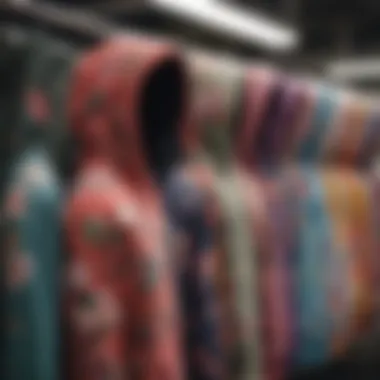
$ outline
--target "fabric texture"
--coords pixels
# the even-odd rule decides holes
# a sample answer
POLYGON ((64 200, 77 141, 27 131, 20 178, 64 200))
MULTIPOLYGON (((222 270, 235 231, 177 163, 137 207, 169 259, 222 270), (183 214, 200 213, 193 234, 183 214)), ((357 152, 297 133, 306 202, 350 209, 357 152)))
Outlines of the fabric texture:
POLYGON ((348 289, 350 289, 350 310, 348 310, 347 320, 345 324, 347 329, 343 334, 345 342, 338 342, 336 348, 339 352, 346 350, 349 345, 368 328, 370 319, 374 311, 373 301, 370 295, 373 277, 370 263, 371 251, 374 245, 374 239, 370 225, 370 211, 369 186, 366 180, 355 173, 345 171, 336 173, 328 173, 326 178, 329 194, 328 205, 333 220, 334 240, 342 245, 349 260, 348 289))
POLYGON ((74 54, 73 50, 66 45, 35 32, 31 36, 31 59, 27 62, 25 85, 22 98, 23 102, 19 129, 22 140, 18 142, 18 154, 14 154, 5 203, 5 217, 7 226, 6 259, 6 274, 8 289, 6 302, 8 325, 5 347, 7 355, 5 372, 7 379, 24 379, 53 380, 60 378, 60 324, 59 309, 62 242, 60 238, 60 227, 62 191, 54 159, 50 153, 49 136, 55 135, 60 127, 66 123, 62 113, 66 103, 66 89, 74 54))
POLYGON ((292 277, 294 262, 294 241, 297 221, 294 209, 296 205, 292 196, 294 189, 290 190, 291 181, 285 176, 273 178, 255 176, 253 181, 256 186, 251 186, 250 199, 257 199, 250 212, 254 215, 255 223, 252 233, 257 243, 258 269, 259 283, 258 294, 260 298, 260 312, 261 320, 260 324, 263 365, 263 375, 265 379, 282 379, 289 370, 291 362, 291 354, 294 349, 295 329, 294 297, 295 289, 292 277))
POLYGON ((6 290, 2 295, 4 363, 5 380, 87 380, 102 379, 123 380, 284 380, 290 373, 308 371, 341 360, 350 361, 350 369, 378 356, 380 303, 379 214, 380 178, 376 161, 379 150, 380 115, 376 104, 367 98, 255 65, 244 67, 226 57, 213 57, 196 51, 183 51, 176 45, 129 36, 109 40, 83 52, 38 32, 10 30, 10 40, 0 40, 0 77, 3 97, 0 101, 1 142, 0 153, 0 192, 4 217, 1 236, 6 290), (75 179, 70 178, 71 163, 75 161, 75 179), (60 325, 61 308, 64 324, 60 325))
MULTIPOLYGON (((30 46, 27 31, 22 29, 16 29, 4 26, 1 30, 2 40, 1 38, 0 71, 0 86, 1 90, 0 113, 1 132, 0 147, 0 190, 1 212, 4 213, 4 200, 11 161, 16 148, 14 143, 17 129, 19 128, 18 121, 21 105, 19 101, 23 88, 26 65, 29 61, 30 46), (11 38, 16 33, 19 39, 15 41, 11 38)), ((6 324, 5 285, 5 268, 6 226, 3 219, 0 223, 0 244, 2 253, 0 256, 0 293, 1 297, 0 302, 0 347, 1 345, 0 364, 1 368, 5 368, 4 335, 7 328, 6 324)))
POLYGON ((305 131, 303 135, 304 136, 298 147, 298 155, 302 161, 311 163, 316 161, 320 156, 323 145, 326 138, 326 134, 330 125, 331 125, 337 105, 337 95, 330 89, 325 88, 316 88, 314 94, 314 108, 308 125, 306 123, 305 131))
MULTIPOLYGON (((249 231, 250 216, 245 207, 244 195, 242 191, 244 176, 234 162, 232 140, 238 121, 236 117, 240 107, 242 78, 240 69, 229 62, 219 62, 201 54, 188 54, 192 86, 190 101, 191 119, 189 123, 198 138, 188 155, 192 157, 177 169, 168 185, 169 193, 178 194, 185 183, 192 193, 184 192, 177 209, 186 211, 192 215, 197 212, 204 215, 204 220, 208 221, 209 250, 190 249, 186 250, 184 273, 188 272, 201 255, 203 264, 210 268, 207 272, 199 271, 186 279, 182 290, 183 309, 189 309, 193 305, 190 297, 184 293, 186 288, 199 289, 197 282, 210 285, 210 291, 203 290, 198 299, 199 314, 194 315, 194 320, 187 321, 186 325, 192 326, 185 331, 185 336, 192 337, 195 326, 204 331, 187 346, 191 378, 198 379, 217 379, 221 378, 242 379, 255 379, 261 377, 260 338, 258 329, 259 317, 257 291, 257 281, 254 244, 249 231), (213 321, 214 327, 212 335, 207 333, 207 321, 213 321), (204 353, 200 361, 197 353, 204 353)), ((182 227, 182 234, 195 245, 198 244, 191 229, 182 227)), ((178 235, 178 218, 174 226, 174 236, 178 235)), ((168 203, 174 203, 175 197, 169 196, 168 203)))
MULTIPOLYGON (((66 223, 70 252, 68 317, 70 328, 70 345, 71 379, 91 380, 98 376, 116 378, 179 380, 183 378, 182 358, 179 333, 179 319, 174 293, 165 219, 159 190, 151 173, 148 159, 145 155, 143 132, 147 128, 164 128, 167 123, 179 122, 171 116, 167 118, 151 101, 169 102, 173 94, 166 91, 151 99, 145 92, 157 89, 157 73, 162 72, 168 63, 181 71, 182 64, 176 47, 137 39, 120 38, 108 42, 83 56, 73 77, 70 99, 71 126, 78 139, 82 154, 72 194, 67 205, 66 223), (153 122, 140 112, 147 98, 148 104, 147 113, 153 112, 153 122)), ((166 86, 170 86, 173 73, 164 76, 166 86)))
POLYGON ((267 377, 282 378, 294 370, 315 368, 329 361, 345 357, 356 342, 373 331, 375 310, 373 292, 375 251, 374 223, 370 209, 372 189, 368 177, 370 165, 378 149, 377 137, 378 119, 375 105, 363 97, 348 94, 328 86, 281 76, 276 72, 255 70, 246 71, 245 106, 250 109, 237 137, 236 154, 247 170, 256 188, 260 188, 265 211, 257 206, 252 209, 259 221, 253 229, 260 257, 267 257, 268 262, 261 259, 259 296, 261 300, 261 314, 265 322, 261 324, 264 372, 267 377), (276 272, 277 283, 264 274, 271 271, 276 272), (286 301, 280 306, 278 293, 286 301), (267 315, 276 315, 272 322, 267 315), (281 348, 281 335, 284 343, 281 348))
POLYGON ((332 324, 328 301, 329 281, 325 277, 329 270, 331 259, 331 243, 329 219, 324 206, 324 194, 319 173, 306 168, 300 173, 304 180, 305 192, 300 195, 300 220, 297 275, 297 289, 299 310, 298 319, 299 334, 296 355, 297 365, 305 367, 322 364, 327 361, 330 353, 330 344, 332 324))

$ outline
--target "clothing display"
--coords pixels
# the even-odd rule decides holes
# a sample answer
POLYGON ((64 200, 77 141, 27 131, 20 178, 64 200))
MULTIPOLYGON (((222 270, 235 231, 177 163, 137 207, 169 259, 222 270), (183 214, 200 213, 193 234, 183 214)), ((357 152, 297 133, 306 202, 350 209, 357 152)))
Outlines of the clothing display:
POLYGON ((380 113, 376 102, 361 95, 337 89, 333 85, 311 82, 277 69, 235 61, 230 57, 213 55, 168 40, 108 33, 92 46, 69 44, 65 37, 56 38, 48 28, 0 27, 1 124, 0 177, 2 265, 1 314, 5 327, 0 337, 3 377, 8 380, 283 380, 293 375, 335 365, 345 360, 365 366, 363 357, 377 359, 380 345, 380 233, 380 178, 377 159, 380 152, 380 113))
POLYGON ((69 247, 69 295, 68 315, 70 328, 69 359, 72 367, 69 378, 82 380, 95 378, 180 380, 184 377, 180 344, 180 323, 174 295, 173 276, 164 214, 158 182, 166 175, 169 153, 162 149, 171 148, 168 136, 157 134, 174 129, 181 118, 184 87, 183 66, 179 53, 174 46, 120 37, 83 55, 73 75, 70 96, 70 117, 72 130, 80 141, 81 155, 70 197, 67 205, 65 222, 69 247), (157 140, 167 146, 157 145, 157 140), (150 155, 145 152, 151 147, 150 155))
MULTIPOLYGON (((267 257, 281 257, 276 264, 266 265, 276 271, 277 291, 265 299, 265 286, 261 288, 261 295, 265 301, 262 314, 270 302, 277 306, 277 312, 271 311, 268 315, 276 315, 272 327, 276 333, 269 336, 268 316, 262 330, 265 337, 262 342, 264 353, 282 336, 278 326, 284 321, 282 333, 287 343, 282 352, 282 369, 265 375, 281 379, 290 369, 314 368, 332 359, 345 356, 349 348, 372 328, 374 320, 373 275, 371 271, 374 255, 373 220, 370 215, 369 202, 370 185, 366 178, 369 170, 354 171, 348 177, 345 167, 357 165, 363 169, 361 158, 369 153, 361 152, 370 132, 375 138, 376 110, 366 99, 352 97, 329 88, 284 77, 275 72, 263 72, 258 69, 247 72, 246 106, 255 109, 259 103, 262 109, 256 113, 256 118, 250 116, 241 131, 237 146, 237 154, 258 185, 263 187, 264 197, 261 201, 267 205, 264 217, 257 206, 255 212, 261 214, 261 221, 266 219, 271 229, 270 235, 282 249, 281 253, 265 241, 265 233, 257 227, 259 245, 267 257), (345 198, 347 202, 337 223, 336 209, 345 198), (273 195, 275 187, 283 199, 284 207, 274 201, 273 195), (338 187, 346 193, 351 185, 352 194, 337 193, 332 199, 331 192, 338 187), (281 213, 288 209, 287 226, 281 225, 281 213), (342 237, 341 227, 336 227, 336 223, 350 225, 342 237), (254 155, 246 154, 251 136, 254 155), (281 147, 275 144, 281 130, 287 130, 279 140, 281 147), (275 217, 271 217, 268 205, 274 204, 275 217), (346 132, 355 127, 355 136, 346 132), (325 180, 332 177, 335 185, 325 180), (285 182, 291 190, 287 192, 284 187, 285 182), (281 273, 285 274, 280 287, 281 273), (287 302, 279 306, 280 299, 287 302), (281 315, 289 318, 281 319, 281 315)), ((266 368, 281 367, 275 361, 272 352, 270 364, 266 368)), ((265 272, 262 265, 259 270, 263 279, 265 272)))
POLYGON ((62 242, 60 238, 62 189, 51 149, 55 147, 50 144, 60 135, 60 130, 67 127, 65 117, 67 83, 74 54, 71 48, 56 41, 42 36, 36 31, 30 35, 30 59, 27 59, 25 80, 20 98, 22 106, 17 128, 17 149, 13 156, 4 204, 4 217, 6 225, 5 257, 6 269, 6 296, 5 300, 7 328, 5 338, 5 378, 17 380, 54 380, 60 377, 60 311, 61 260, 62 242))
POLYGON ((236 379, 260 379, 259 338, 257 328, 258 312, 256 294, 257 281, 253 242, 248 229, 250 215, 245 211, 241 174, 233 156, 232 138, 242 97, 242 71, 228 62, 220 62, 202 54, 191 53, 187 55, 191 82, 190 109, 190 127, 198 133, 198 144, 194 144, 186 153, 190 158, 174 172, 168 184, 168 200, 174 238, 184 241, 180 253, 182 262, 180 291, 185 319, 189 367, 190 379, 218 379, 226 377, 236 379), (195 231, 202 226, 189 222, 194 217, 206 227, 203 236, 195 231))

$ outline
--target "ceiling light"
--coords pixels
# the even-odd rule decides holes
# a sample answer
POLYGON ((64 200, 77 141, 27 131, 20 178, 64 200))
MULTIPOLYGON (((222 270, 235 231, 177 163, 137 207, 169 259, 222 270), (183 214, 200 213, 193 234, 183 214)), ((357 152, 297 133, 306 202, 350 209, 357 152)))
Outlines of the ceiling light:
POLYGON ((212 28, 270 50, 277 51, 287 51, 295 49, 299 43, 299 36, 296 31, 250 10, 244 10, 235 5, 227 4, 217 0, 149 0, 150 3, 158 9, 170 13, 175 16, 191 21, 201 26, 212 28))

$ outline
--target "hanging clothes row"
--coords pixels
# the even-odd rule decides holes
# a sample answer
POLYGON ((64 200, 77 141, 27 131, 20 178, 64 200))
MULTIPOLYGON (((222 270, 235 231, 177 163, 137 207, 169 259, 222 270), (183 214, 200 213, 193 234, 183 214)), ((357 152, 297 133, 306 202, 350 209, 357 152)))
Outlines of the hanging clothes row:
POLYGON ((33 30, 21 31, 23 44, 8 46, 1 57, 1 80, 13 91, 1 98, 8 149, 1 152, 5 178, 1 181, 3 218, 2 230, 6 289, 2 302, 6 328, 3 335, 5 380, 90 380, 101 379, 183 380, 282 380, 295 370, 312 368, 346 356, 359 340, 377 329, 380 312, 377 290, 380 286, 378 186, 380 178, 371 165, 380 149, 380 127, 377 106, 366 99, 252 65, 248 69, 226 59, 192 51, 172 43, 128 36, 111 38, 89 49, 78 48, 33 30))

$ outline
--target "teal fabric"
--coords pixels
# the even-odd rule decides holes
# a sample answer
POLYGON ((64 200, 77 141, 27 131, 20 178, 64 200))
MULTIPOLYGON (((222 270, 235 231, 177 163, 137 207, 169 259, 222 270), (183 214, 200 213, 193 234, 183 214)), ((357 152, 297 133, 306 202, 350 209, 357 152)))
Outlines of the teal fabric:
MULTIPOLYGON (((25 68, 30 52, 30 48, 27 31, 20 28, 15 28, 8 26, 3 26, 0 30, 0 137, 0 189, 1 213, 3 204, 8 174, 10 167, 10 160, 15 147, 15 137, 17 133, 17 129, 15 125, 20 111, 20 99, 24 81, 25 68)), ((1 248, 0 261, 0 288, 1 292, 0 307, 0 350, 0 368, 4 368, 5 357, 4 348, 4 334, 7 328, 5 318, 5 296, 4 287, 5 271, 4 254, 6 232, 5 229, 5 224, 2 219, 0 222, 0 244, 1 248)))
POLYGON ((321 87, 317 95, 317 99, 311 120, 311 124, 308 129, 308 134, 303 140, 298 153, 299 158, 304 162, 314 162, 317 160, 324 142, 327 132, 333 120, 334 114, 337 108, 338 95, 330 89, 321 87))
POLYGON ((301 219, 299 235, 298 282, 299 328, 300 328, 296 359, 298 367, 309 367, 322 364, 329 358, 332 329, 332 323, 328 300, 329 284, 327 274, 330 268, 331 246, 330 225, 324 202, 324 193, 319 172, 311 169, 304 169, 303 174, 307 191, 301 199, 301 219))
POLYGON ((53 167, 49 163, 49 158, 41 148, 27 150, 16 163, 10 188, 11 193, 20 191, 22 195, 23 211, 16 217, 9 217, 9 234, 16 242, 8 253, 16 255, 12 270, 20 270, 17 265, 24 265, 28 267, 25 281, 9 290, 7 307, 10 327, 8 331, 6 342, 7 354, 6 379, 34 379, 39 380, 59 378, 58 360, 59 302, 59 274, 60 262, 59 258, 60 246, 59 232, 60 228, 60 186, 53 167))
POLYGON ((10 279, 5 307, 8 317, 8 327, 5 338, 6 360, 5 372, 7 380, 55 380, 60 378, 59 350, 60 346, 60 282, 62 242, 60 238, 61 205, 63 200, 56 159, 56 149, 67 125, 65 115, 67 105, 66 94, 70 77, 71 68, 75 54, 71 48, 37 33, 32 35, 31 59, 28 65, 23 101, 25 101, 19 127, 21 134, 19 154, 14 156, 6 199, 6 216, 8 224, 8 245, 5 253, 8 264, 7 275, 10 279))

